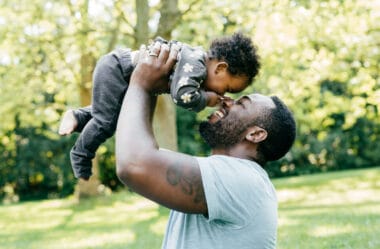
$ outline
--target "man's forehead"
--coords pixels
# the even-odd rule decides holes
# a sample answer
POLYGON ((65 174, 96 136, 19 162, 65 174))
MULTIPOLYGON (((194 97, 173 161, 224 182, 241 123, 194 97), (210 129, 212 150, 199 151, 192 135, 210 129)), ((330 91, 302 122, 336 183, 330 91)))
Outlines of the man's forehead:
POLYGON ((257 103, 259 102, 272 107, 275 107, 273 100, 269 97, 261 94, 255 93, 247 95, 241 97, 241 99, 247 99, 252 103, 256 102, 257 103))
POLYGON ((253 95, 255 94, 249 94, 251 95, 242 96, 245 97, 251 100, 252 102, 254 99, 253 95))
POLYGON ((254 94, 245 95, 241 97, 241 99, 246 98, 250 100, 252 102, 259 99, 266 98, 266 96, 256 93, 252 93, 254 94))

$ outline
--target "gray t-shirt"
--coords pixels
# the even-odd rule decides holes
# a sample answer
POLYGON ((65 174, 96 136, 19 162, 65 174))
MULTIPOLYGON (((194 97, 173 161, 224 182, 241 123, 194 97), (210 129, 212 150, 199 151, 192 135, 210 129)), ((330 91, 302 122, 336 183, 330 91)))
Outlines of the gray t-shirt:
POLYGON ((219 155, 202 158, 197 158, 200 167, 204 189, 208 207, 208 217, 197 214, 187 214, 175 211, 171 211, 162 248, 167 249, 229 249, 233 248, 246 249, 271 249, 276 248, 277 222, 277 199, 275 190, 265 170, 256 163, 248 160, 219 155))

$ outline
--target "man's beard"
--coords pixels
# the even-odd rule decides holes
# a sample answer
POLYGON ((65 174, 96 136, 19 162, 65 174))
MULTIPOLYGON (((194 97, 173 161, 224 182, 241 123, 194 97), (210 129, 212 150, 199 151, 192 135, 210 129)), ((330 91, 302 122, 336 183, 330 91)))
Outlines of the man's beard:
POLYGON ((242 122, 238 122, 231 120, 220 120, 212 124, 206 121, 201 122, 199 126, 199 130, 201 135, 205 141, 212 149, 217 148, 228 148, 236 144, 242 140, 243 133, 246 129, 246 126, 241 123, 242 122))

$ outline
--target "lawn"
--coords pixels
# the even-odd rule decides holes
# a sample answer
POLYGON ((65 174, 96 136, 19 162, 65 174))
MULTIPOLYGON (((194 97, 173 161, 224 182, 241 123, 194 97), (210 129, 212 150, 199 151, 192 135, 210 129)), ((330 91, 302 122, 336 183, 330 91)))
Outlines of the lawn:
POLYGON ((361 249, 380 248, 380 167, 367 170, 354 170, 281 179, 277 179, 275 183, 279 200, 279 218, 278 249, 344 249, 361 249))
MULTIPOLYGON (((80 248, 113 248, 148 249, 160 248, 161 241, 164 233, 168 214, 168 210, 136 195, 124 192, 87 200, 79 204, 70 198, 58 200, 39 201, 0 206, 0 248, 12 249, 25 248, 29 249, 80 248)), ((354 170, 297 177, 275 179, 274 183, 278 192, 279 209, 278 249, 323 249, 346 248, 359 249, 380 248, 380 167, 362 170, 354 170)))

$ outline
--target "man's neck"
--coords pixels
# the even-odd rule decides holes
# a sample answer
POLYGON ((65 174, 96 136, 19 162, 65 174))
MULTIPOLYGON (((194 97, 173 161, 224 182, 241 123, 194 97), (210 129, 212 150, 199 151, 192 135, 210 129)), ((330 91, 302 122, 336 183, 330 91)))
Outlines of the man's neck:
POLYGON ((213 148, 211 152, 212 155, 222 155, 234 157, 248 160, 253 161, 257 163, 263 167, 265 164, 265 162, 260 160, 256 158, 256 150, 249 148, 246 147, 246 144, 242 143, 240 143, 232 147, 226 148, 213 148))
POLYGON ((233 146, 235 147, 225 148, 216 148, 212 149, 211 154, 214 155, 222 155, 234 157, 243 159, 252 160, 253 160, 251 156, 247 155, 246 151, 241 149, 240 146, 233 146))
POLYGON ((214 148, 213 150, 212 148, 211 154, 214 155, 222 155, 231 156, 226 149, 218 149, 214 148))

